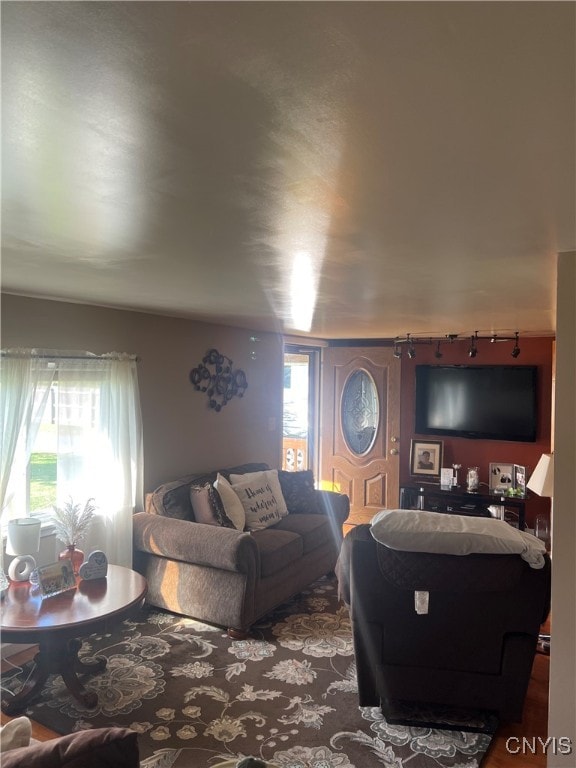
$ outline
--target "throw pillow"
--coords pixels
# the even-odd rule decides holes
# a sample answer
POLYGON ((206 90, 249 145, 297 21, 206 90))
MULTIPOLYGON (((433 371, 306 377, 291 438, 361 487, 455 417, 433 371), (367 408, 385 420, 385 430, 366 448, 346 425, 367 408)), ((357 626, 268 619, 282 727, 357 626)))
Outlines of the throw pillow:
POLYGON ((318 514, 322 512, 318 502, 318 496, 315 488, 313 472, 310 470, 290 472, 279 470, 278 476, 283 496, 285 500, 289 513, 299 513, 318 514))
POLYGON ((249 531, 260 530, 275 524, 285 516, 282 512, 274 489, 268 478, 263 477, 259 479, 246 480, 242 482, 232 483, 232 488, 242 503, 246 519, 246 527, 249 531))
POLYGON ((31 722, 28 717, 22 716, 13 719, 0 728, 0 752, 6 752, 10 750, 22 747, 26 747, 30 743, 31 735, 31 722))
POLYGON ((214 487, 220 496, 226 515, 237 530, 244 530, 246 521, 244 508, 239 498, 226 478, 218 472, 216 481, 214 483, 214 487))
POLYGON ((406 551, 456 555, 466 555, 471 553, 518 554, 534 568, 543 568, 545 547, 540 540, 528 533, 521 531, 500 520, 484 517, 477 517, 421 511, 399 510, 383 510, 375 515, 372 520, 370 532, 375 540, 392 549, 406 551))
POLYGON ((190 491, 190 496, 195 522, 211 525, 216 525, 224 527, 235 528, 234 524, 227 516, 219 492, 209 483, 199 486, 191 486, 190 491))
POLYGON ((242 483, 249 481, 259 485, 265 483, 269 484, 275 497, 279 513, 282 517, 288 514, 287 506, 282 491, 278 475, 278 470, 267 470, 263 471, 240 474, 230 474, 230 480, 231 484, 242 483))

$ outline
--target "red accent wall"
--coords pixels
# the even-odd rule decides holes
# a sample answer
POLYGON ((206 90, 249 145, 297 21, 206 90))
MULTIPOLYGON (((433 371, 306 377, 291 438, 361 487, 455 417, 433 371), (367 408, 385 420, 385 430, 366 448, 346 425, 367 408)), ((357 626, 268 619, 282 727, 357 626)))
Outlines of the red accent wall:
MULTIPOLYGON (((400 476, 401 485, 419 483, 421 479, 410 475, 410 441, 415 438, 442 440, 444 449, 443 467, 450 467, 454 462, 462 465, 459 475, 461 485, 465 484, 467 466, 479 466, 481 490, 487 490, 489 477, 489 463, 496 462, 526 465, 528 478, 542 454, 550 452, 551 434, 553 353, 554 340, 550 338, 520 338, 521 355, 515 359, 511 357, 513 342, 490 343, 487 339, 478 341, 478 356, 472 360, 467 354, 469 340, 441 344, 442 359, 434 358, 435 345, 416 345, 416 357, 410 360, 403 349, 402 368, 400 476), (538 365, 538 425, 536 442, 531 443, 420 435, 414 432, 415 406, 415 368, 416 364, 471 365, 505 364, 510 365, 538 365)), ((531 494, 526 509, 527 524, 530 528, 537 513, 549 513, 550 501, 531 494)))

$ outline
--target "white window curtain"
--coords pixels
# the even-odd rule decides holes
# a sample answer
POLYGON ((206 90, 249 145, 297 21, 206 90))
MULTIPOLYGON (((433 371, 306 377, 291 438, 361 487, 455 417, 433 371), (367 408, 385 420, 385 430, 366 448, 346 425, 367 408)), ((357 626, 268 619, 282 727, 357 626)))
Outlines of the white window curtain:
POLYGON ((4 516, 5 511, 10 509, 14 494, 15 478, 24 472, 26 467, 54 376, 55 369, 47 366, 45 361, 31 354, 30 350, 12 350, 0 359, 0 431, 1 441, 0 464, 0 516, 4 516))
MULTIPOLYGON (((143 469, 142 431, 136 360, 131 355, 112 353, 99 357, 87 355, 52 355, 39 351, 30 351, 31 373, 20 377, 28 405, 22 418, 9 418, 2 434, 4 455, 5 431, 7 445, 17 444, 11 460, 2 461, 2 486, 4 486, 4 464, 9 477, 6 483, 8 489, 22 481, 22 468, 27 466, 38 427, 38 412, 43 412, 52 381, 57 381, 56 423, 57 485, 57 503, 61 504, 69 498, 82 505, 90 498, 94 499, 96 515, 87 539, 81 544, 84 550, 103 549, 111 563, 130 567, 132 563, 132 513, 142 507, 143 469), (18 438, 13 436, 19 422, 20 428, 18 438)), ((2 370, 2 392, 8 383, 2 370)), ((2 363, 11 361, 10 353, 6 353, 2 363)), ((10 516, 14 515, 13 502, 8 507, 10 516)), ((26 515, 28 511, 20 509, 17 516, 26 515)))

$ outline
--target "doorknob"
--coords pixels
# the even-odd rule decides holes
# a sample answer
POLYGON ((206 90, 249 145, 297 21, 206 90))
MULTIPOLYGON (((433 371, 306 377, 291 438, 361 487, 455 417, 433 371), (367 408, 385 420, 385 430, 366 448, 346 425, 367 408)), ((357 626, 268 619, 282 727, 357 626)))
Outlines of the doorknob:
POLYGON ((390 441, 393 443, 395 443, 399 441, 399 438, 396 436, 391 436, 390 441))
POLYGON ((393 455, 397 455, 399 454, 399 450, 394 448, 390 450, 390 454, 393 455))

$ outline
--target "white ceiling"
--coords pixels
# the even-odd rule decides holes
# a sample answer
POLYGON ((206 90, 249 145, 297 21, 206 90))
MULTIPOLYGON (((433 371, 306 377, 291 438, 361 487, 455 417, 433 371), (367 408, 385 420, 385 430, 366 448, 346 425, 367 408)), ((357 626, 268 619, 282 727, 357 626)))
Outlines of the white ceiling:
POLYGON ((2 7, 3 289, 7 292, 155 312, 328 338, 509 331, 554 333, 555 256, 575 248, 575 4, 571 2, 64 2, 5 2, 2 7))

